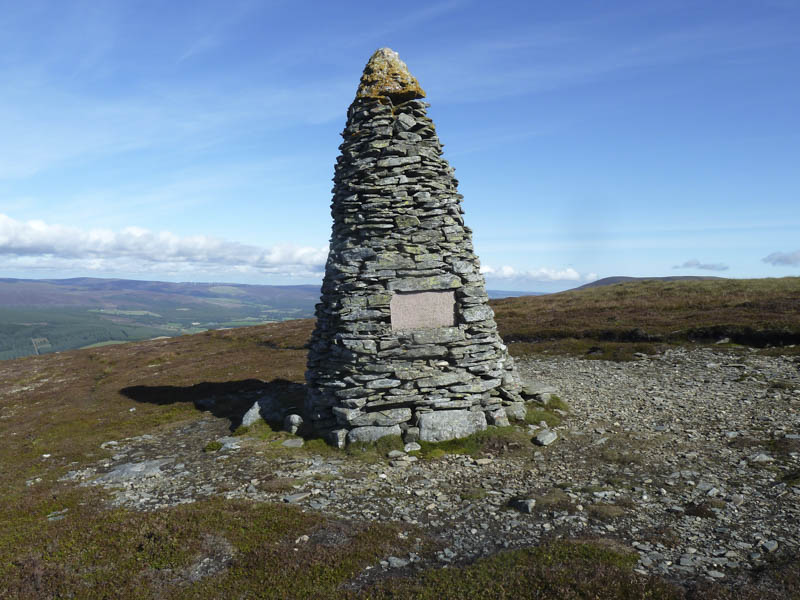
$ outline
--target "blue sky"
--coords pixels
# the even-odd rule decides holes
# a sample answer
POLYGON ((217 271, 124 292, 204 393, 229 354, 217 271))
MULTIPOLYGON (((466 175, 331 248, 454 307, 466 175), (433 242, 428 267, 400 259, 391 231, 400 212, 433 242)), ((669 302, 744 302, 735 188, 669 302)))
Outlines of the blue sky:
POLYGON ((730 277, 772 277, 800 274, 800 1, 663 2, 493 2, 450 0, 417 3, 204 1, 0 2, 0 277, 48 278, 82 276, 278 284, 320 282, 330 233, 331 178, 346 114, 367 58, 381 45, 396 49, 425 90, 446 156, 458 174, 465 213, 490 289, 563 290, 605 276, 716 275, 730 277))

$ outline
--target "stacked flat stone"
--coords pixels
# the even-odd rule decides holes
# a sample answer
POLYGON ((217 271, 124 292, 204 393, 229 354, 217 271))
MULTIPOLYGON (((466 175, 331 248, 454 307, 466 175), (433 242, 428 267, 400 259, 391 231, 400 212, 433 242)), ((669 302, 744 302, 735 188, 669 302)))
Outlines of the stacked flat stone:
POLYGON ((306 413, 315 430, 340 447, 349 442, 374 440, 386 435, 404 435, 407 442, 416 439, 435 441, 465 436, 492 424, 507 424, 507 416, 522 417, 524 411, 516 369, 499 336, 471 239, 471 230, 464 225, 454 172, 445 159, 420 86, 394 51, 383 47, 374 54, 366 66, 356 98, 350 107, 335 170, 332 207, 333 228, 322 291, 308 357, 306 413), (406 295, 425 293, 438 308, 429 315, 411 315, 412 327, 404 327, 399 301, 406 295))

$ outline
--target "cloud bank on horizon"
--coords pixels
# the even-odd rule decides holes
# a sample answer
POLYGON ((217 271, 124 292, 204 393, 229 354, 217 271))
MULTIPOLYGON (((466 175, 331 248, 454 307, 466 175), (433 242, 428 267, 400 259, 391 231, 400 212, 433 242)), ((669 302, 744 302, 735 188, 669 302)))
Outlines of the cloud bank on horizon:
POLYGON ((486 279, 501 281, 530 282, 583 282, 596 280, 598 278, 596 273, 586 273, 582 274, 570 267, 563 269, 542 268, 534 270, 525 270, 521 271, 510 266, 504 266, 497 268, 488 265, 484 265, 479 269, 486 279))
MULTIPOLYGON (((199 235, 182 237, 167 231, 155 232, 131 226, 117 232, 109 230, 85 230, 37 221, 19 222, 0 212, 0 255, 8 266, 26 267, 39 273, 63 270, 82 270, 88 273, 117 271, 144 274, 165 272, 188 277, 195 273, 223 275, 232 272, 240 275, 257 273, 290 277, 322 277, 329 248, 288 245, 281 245, 265 248, 199 235)), ((570 267, 562 270, 546 268, 522 272, 508 266, 496 269, 486 266, 480 270, 491 280, 546 283, 559 281, 576 282, 597 279, 594 273, 582 275, 570 267)))
POLYGON ((262 248, 200 235, 182 237, 166 231, 154 232, 131 226, 117 232, 106 230, 84 230, 36 221, 20 222, 0 213, 0 256, 4 256, 7 265, 15 264, 40 271, 48 271, 84 269, 88 272, 115 270, 144 273, 161 272, 189 273, 198 271, 206 273, 233 271, 240 273, 254 272, 298 277, 321 276, 327 255, 327 247, 309 247, 284 245, 262 248))

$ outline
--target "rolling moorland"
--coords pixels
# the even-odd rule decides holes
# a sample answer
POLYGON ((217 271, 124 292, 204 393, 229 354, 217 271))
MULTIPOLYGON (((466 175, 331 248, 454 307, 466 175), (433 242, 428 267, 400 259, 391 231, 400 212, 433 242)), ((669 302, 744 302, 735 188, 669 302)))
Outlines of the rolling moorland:
POLYGON ((319 299, 318 286, 269 286, 236 284, 186 283, 80 278, 63 280, 34 280, 0 279, 0 360, 106 344, 196 333, 210 329, 237 327, 313 316, 314 305, 319 299))
MULTIPOLYGON (((574 490, 568 482, 578 478, 581 436, 566 434, 552 446, 536 449, 529 433, 541 420, 553 426, 582 419, 578 405, 570 411, 570 398, 529 409, 528 422, 491 430, 464 440, 423 447, 405 468, 387 465, 386 453, 398 447, 394 441, 336 452, 317 439, 285 445, 297 438, 265 424, 238 427, 254 396, 266 390, 291 404, 302 401, 305 348, 314 321, 299 320, 9 360, 0 363, 0 491, 5 509, 0 517, 0 596, 15 598, 204 598, 229 597, 522 598, 792 598, 800 588, 800 558, 788 543, 761 558, 755 568, 740 572, 731 566, 727 580, 643 572, 641 555, 620 535, 628 512, 639 506, 630 500, 589 506, 586 532, 576 537, 546 523, 579 518, 568 498, 609 494, 604 485, 626 486, 625 470, 647 469, 646 448, 616 423, 604 424, 606 440, 602 458, 613 466, 614 478, 574 490), (501 469, 491 477, 507 477, 512 464, 550 484, 537 492, 537 513, 521 516, 543 522, 538 543, 459 560, 444 542, 449 528, 411 518, 447 502, 450 493, 425 497, 428 481, 465 468, 467 475, 457 494, 463 517, 501 492, 480 484, 480 469, 501 469), (146 492, 130 486, 118 493, 90 482, 122 460, 167 462, 178 455, 202 476, 191 502, 177 493, 152 505, 161 478, 166 486, 172 477, 153 475, 146 492), (418 494, 423 508, 397 516, 344 518, 335 506, 317 510, 303 502, 364 484, 372 504, 397 502, 382 482, 388 478, 418 494), (418 468, 421 475, 396 476, 397 471, 418 468), (147 511, 121 501, 132 496, 147 511), (572 446, 579 454, 559 454, 572 446), (327 493, 301 493, 310 487, 327 493)), ((796 415, 800 380, 793 363, 800 352, 800 278, 785 279, 633 282, 536 297, 511 298, 492 301, 502 336, 520 363, 558 372, 561 364, 635 365, 701 353, 700 369, 709 370, 707 385, 763 387, 767 396, 747 408, 760 414, 796 415), (725 379, 716 363, 736 361, 735 369, 754 360, 781 365, 782 380, 757 374, 725 379)), ((746 441, 732 438, 723 449, 730 452, 765 450, 777 457, 773 463, 741 469, 745 477, 774 477, 789 492, 798 485, 797 444, 787 438, 746 441)), ((686 508, 712 533, 723 527, 727 500, 713 500, 686 508)), ((682 543, 680 530, 657 528, 647 533, 650 544, 663 554, 682 543)), ((516 527, 486 534, 496 542, 527 526, 515 509, 504 505, 498 513, 516 527)), ((668 434, 661 429, 651 439, 657 455, 668 434)), ((781 502, 790 511, 797 500, 783 494, 781 502)), ((596 474, 609 465, 589 464, 596 474)))

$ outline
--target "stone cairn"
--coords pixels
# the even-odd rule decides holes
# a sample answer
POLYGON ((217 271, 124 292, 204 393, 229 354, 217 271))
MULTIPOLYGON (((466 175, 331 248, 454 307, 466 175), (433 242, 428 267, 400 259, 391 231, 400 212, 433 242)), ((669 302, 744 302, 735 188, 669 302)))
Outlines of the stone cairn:
POLYGON ((523 419, 525 410, 513 361, 499 336, 471 240, 471 230, 464 224, 454 171, 445 159, 432 121, 426 114, 425 93, 395 52, 382 47, 367 62, 355 99, 350 106, 335 170, 332 206, 333 223, 329 254, 308 357, 306 415, 315 430, 337 446, 402 434, 405 441, 439 441, 466 436, 491 424, 507 425, 509 416, 523 419))

